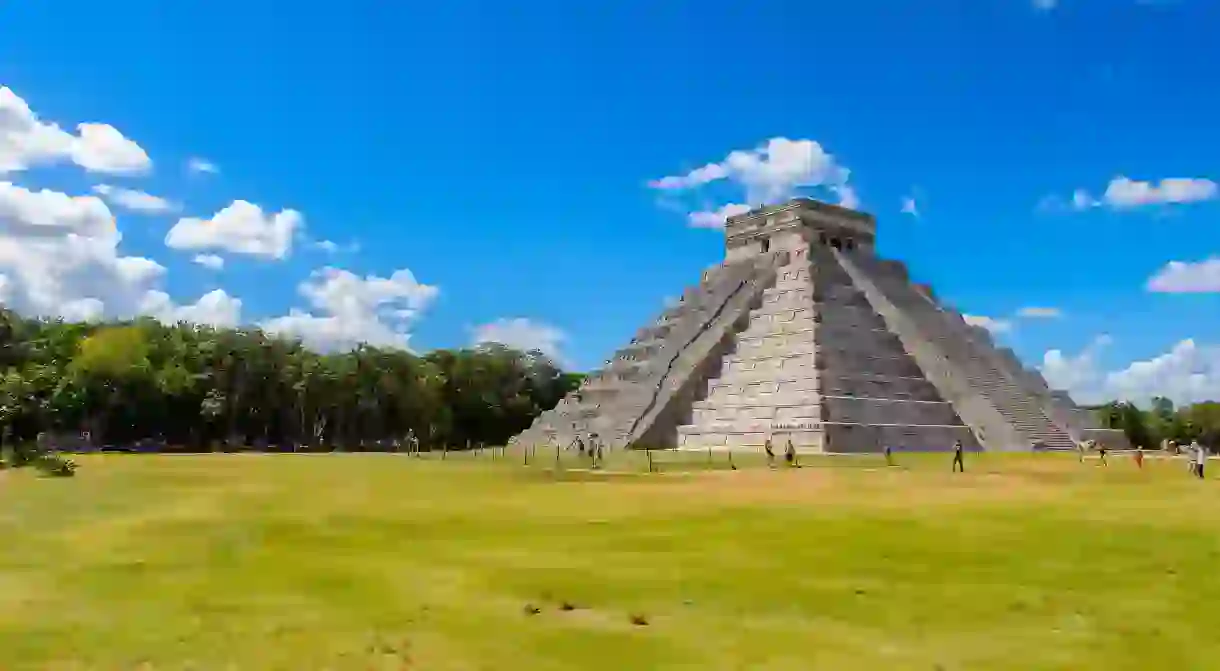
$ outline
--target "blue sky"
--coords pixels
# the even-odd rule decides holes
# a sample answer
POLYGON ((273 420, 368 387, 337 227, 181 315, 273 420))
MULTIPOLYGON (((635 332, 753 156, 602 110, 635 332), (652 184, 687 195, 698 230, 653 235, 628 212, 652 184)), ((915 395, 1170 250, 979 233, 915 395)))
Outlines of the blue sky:
MULTIPOLYGON (((325 342, 390 341, 409 331, 413 350, 465 345, 479 332, 544 344, 576 368, 595 366, 723 255, 719 231, 687 225, 689 214, 747 201, 741 173, 683 191, 649 188, 650 180, 675 176, 786 137, 797 150, 819 149, 807 175, 771 177, 772 194, 804 193, 835 200, 842 168, 859 207, 878 216, 880 253, 901 260, 964 313, 993 319, 1000 339, 1084 397, 1167 393, 1183 400, 1220 395, 1220 260, 1220 205, 1214 183, 1220 158, 1220 48, 1214 38, 1220 5, 1202 0, 1030 0, 798 2, 566 2, 328 3, 115 1, 7 3, 0 9, 0 80, 39 120, 73 134, 79 122, 109 124, 145 153, 146 163, 134 169, 120 143, 77 143, 6 165, 0 139, 0 180, 28 195, 44 189, 83 199, 99 184, 157 195, 176 207, 132 211, 104 193, 122 238, 96 237, 112 257, 152 259, 164 269, 141 274, 123 263, 16 236, 0 246, 9 302, 43 312, 66 301, 77 312, 210 315, 276 325, 325 342), (54 266, 16 268, 41 252, 96 264, 53 284, 54 266), (232 210, 221 228, 178 223, 181 217, 208 220, 238 200, 261 208, 232 210), (1148 281, 1174 261, 1193 265, 1176 268, 1164 291, 1148 291, 1148 281), (1016 318, 1029 307, 1058 310, 1058 317, 1016 318), (206 158, 216 172, 188 171, 191 158, 206 158), (904 198, 913 198, 918 217, 902 211, 904 198)), ((765 177, 771 156, 752 154, 765 177)))

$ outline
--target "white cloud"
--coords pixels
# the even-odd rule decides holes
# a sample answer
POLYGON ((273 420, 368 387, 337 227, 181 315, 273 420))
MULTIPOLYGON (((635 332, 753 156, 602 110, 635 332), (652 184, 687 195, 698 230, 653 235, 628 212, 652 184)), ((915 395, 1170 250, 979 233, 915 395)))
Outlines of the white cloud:
POLYGON ((200 254, 193 257, 192 261, 197 264, 206 268, 214 270, 219 270, 223 268, 225 263, 224 259, 218 255, 210 254, 200 254))
POLYGON ((125 137, 114 127, 107 124, 82 123, 78 125, 79 138, 75 144, 73 152, 73 161, 88 171, 111 174, 136 174, 146 172, 151 168, 151 160, 145 151, 133 141, 125 137))
POLYGON ((838 206, 846 208, 856 210, 860 209, 860 201, 857 193, 853 187, 845 184, 831 188, 839 197, 838 206))
POLYGON ((170 229, 164 243, 171 248, 182 250, 219 250, 274 259, 283 259, 289 254, 295 233, 303 224, 303 216, 295 210, 286 209, 274 215, 265 214, 259 206, 243 200, 236 200, 230 205, 219 211, 210 219, 182 218, 170 229))
POLYGON ((172 324, 183 321, 225 327, 234 327, 240 323, 242 300, 228 295, 223 289, 216 289, 204 295, 193 304, 177 305, 171 299, 169 295, 161 291, 150 291, 145 297, 140 307, 140 312, 154 317, 165 323, 172 324))
MULTIPOLYGON (((1149 181, 1136 181, 1123 176, 1112 178, 1101 198, 1095 198, 1085 189, 1075 189, 1069 203, 1070 208, 1078 211, 1099 207, 1105 207, 1116 210, 1126 210, 1150 205, 1183 204, 1200 202, 1217 199, 1220 195, 1220 186, 1213 180, 1202 178, 1166 178, 1157 183, 1149 181)), ((1045 205, 1055 205, 1054 198, 1044 201, 1045 205)))
POLYGON ((1051 307, 1023 307, 1017 311, 1017 316, 1022 318, 1033 319, 1052 319, 1062 317, 1062 312, 1060 309, 1051 307))
POLYGON ((164 310, 176 308, 157 288, 166 271, 162 265, 148 258, 122 255, 119 250, 121 236, 112 213, 101 199, 92 195, 74 196, 50 190, 32 191, 7 182, 0 182, 0 297, 6 305, 24 314, 86 320, 108 317, 131 317, 153 308, 164 310))
POLYGON ((692 212, 688 216, 688 224, 694 228, 724 229, 728 217, 746 213, 751 209, 748 205, 740 204, 726 204, 717 210, 692 212))
POLYGON ((1099 352, 1111 342, 1109 336, 1098 336, 1076 356, 1069 356, 1057 348, 1045 352, 1040 370, 1050 389, 1070 391, 1077 402, 1096 402, 1096 398, 1086 389, 1097 380, 1097 363, 1096 358, 1099 352))
POLYGON ((916 218, 920 216, 919 210, 915 198, 907 196, 909 197, 903 197, 901 201, 901 213, 910 215, 916 218))
POLYGON ((408 269, 399 269, 387 278, 372 275, 362 278, 346 270, 328 267, 316 272, 298 288, 313 312, 292 309, 289 314, 266 321, 261 326, 269 332, 299 338, 308 346, 319 351, 336 351, 350 349, 362 343, 382 347, 408 348, 409 328, 423 310, 429 306, 438 294, 436 287, 419 283, 408 269))
POLYGON ((1139 402, 1158 396, 1164 396, 1178 403, 1190 403, 1208 400, 1220 400, 1220 346, 1201 346, 1189 338, 1176 344, 1166 353, 1148 360, 1135 362, 1124 369, 1105 375, 1104 387, 1113 397, 1127 399, 1139 402))
POLYGON ((58 125, 40 120, 23 99, 7 87, 0 87, 0 173, 23 171, 33 166, 50 165, 70 161, 90 172, 113 174, 135 174, 147 172, 153 165, 148 155, 140 146, 109 124, 97 123, 82 123, 77 125, 75 135, 62 129, 58 125))
POLYGON ((206 159, 199 157, 192 157, 187 162, 187 171, 191 173, 200 173, 215 174, 219 173, 219 169, 216 164, 206 159))
POLYGON ((776 137, 756 149, 731 151, 721 162, 708 164, 684 174, 665 177, 648 182, 651 188, 670 191, 692 189, 712 182, 727 179, 745 188, 747 202, 754 205, 774 202, 790 197, 800 188, 822 186, 834 191, 846 207, 859 207, 855 191, 848 186, 850 171, 838 163, 818 142, 806 139, 798 140, 776 137))
POLYGON ((311 246, 329 254, 352 253, 358 252, 360 248, 359 243, 354 241, 344 245, 342 245, 331 240, 315 240, 310 242, 311 246))
POLYGON ((103 184, 93 186, 93 191, 115 206, 131 211, 151 214, 173 212, 179 209, 178 205, 164 198, 152 195, 142 191, 103 184))
POLYGON ((1095 403, 1113 400, 1123 400, 1144 403, 1157 396, 1169 398, 1179 404, 1220 399, 1220 346, 1198 344, 1192 339, 1181 340, 1165 353, 1147 360, 1133 362, 1124 368, 1107 372, 1100 369, 1095 355, 1110 341, 1103 336, 1092 343, 1077 356, 1066 356, 1059 350, 1049 350, 1044 357, 1042 371, 1052 388, 1069 390, 1078 402, 1095 403))
POLYGON ((965 322, 970 325, 984 328, 994 334, 999 334, 1011 330, 1012 326, 1011 321, 978 315, 963 314, 962 317, 965 322))
POLYGON ((473 342, 477 344, 491 342, 499 343, 523 351, 539 350, 561 365, 566 361, 561 347, 567 340, 567 336, 562 330, 550 325, 524 318, 498 319, 475 328, 473 334, 473 342))
POLYGON ((1209 293, 1220 292, 1220 255, 1198 262, 1189 262, 1171 261, 1147 281, 1146 289, 1151 292, 1168 293, 1209 293))

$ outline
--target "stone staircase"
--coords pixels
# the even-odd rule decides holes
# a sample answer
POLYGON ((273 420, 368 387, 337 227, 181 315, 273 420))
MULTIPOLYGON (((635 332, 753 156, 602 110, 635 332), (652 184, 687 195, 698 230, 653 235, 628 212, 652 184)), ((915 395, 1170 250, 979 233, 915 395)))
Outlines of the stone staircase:
POLYGON ((1071 449, 1075 444, 1071 436, 1048 416, 1039 399, 1003 370, 988 347, 979 342, 971 327, 962 320, 960 315, 945 313, 932 299, 909 282, 902 265, 866 256, 853 256, 845 261, 861 271, 879 288, 882 293, 910 319, 919 336, 938 348, 958 376, 962 377, 969 388, 983 398, 1010 424, 1020 444, 1002 445, 996 444, 1013 442, 1010 437, 992 435, 991 442, 984 436, 980 438, 991 449, 1028 449, 1037 443, 1049 449, 1071 449))
POLYGON ((774 281, 776 264, 786 262, 787 253, 775 253, 746 261, 719 265, 705 272, 699 284, 686 290, 676 305, 666 309, 654 323, 640 330, 630 344, 616 352, 604 368, 588 377, 577 391, 570 393, 552 409, 541 414, 527 430, 512 439, 509 445, 569 445, 576 436, 586 437, 595 432, 607 448, 625 447, 644 437, 660 442, 654 447, 672 447, 675 410, 671 406, 683 404, 692 387, 703 383, 699 376, 706 373, 702 365, 732 334, 762 292, 774 281), (669 421, 673 426, 660 426, 669 421))
POLYGON ((682 449, 723 449, 761 446, 768 436, 773 436, 782 449, 782 442, 790 439, 801 451, 820 450, 822 445, 815 359, 815 308, 808 261, 794 254, 793 262, 777 269, 775 284, 763 292, 761 302, 749 315, 748 327, 736 336, 734 346, 722 359, 720 376, 707 382, 706 396, 692 404, 690 423, 678 427, 678 446, 682 449))

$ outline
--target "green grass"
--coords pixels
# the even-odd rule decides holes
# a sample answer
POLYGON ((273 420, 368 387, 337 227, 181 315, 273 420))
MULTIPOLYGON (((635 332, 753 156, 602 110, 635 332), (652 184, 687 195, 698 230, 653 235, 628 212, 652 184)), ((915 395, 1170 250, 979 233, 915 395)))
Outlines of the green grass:
POLYGON ((1220 520, 1220 483, 1192 481, 1182 463, 1150 459, 1143 473, 1118 457, 1106 469, 1060 456, 971 458, 969 474, 952 476, 947 457, 901 457, 902 467, 886 469, 878 458, 810 459, 798 470, 722 469, 723 456, 658 454, 666 474, 647 476, 640 455, 611 458, 607 475, 580 471, 578 460, 523 468, 512 453, 505 456, 301 455, 87 456, 75 479, 42 479, 27 471, 0 473, 0 669, 249 669, 254 671, 332 669, 846 669, 859 670, 1212 669, 1220 658, 1220 520))

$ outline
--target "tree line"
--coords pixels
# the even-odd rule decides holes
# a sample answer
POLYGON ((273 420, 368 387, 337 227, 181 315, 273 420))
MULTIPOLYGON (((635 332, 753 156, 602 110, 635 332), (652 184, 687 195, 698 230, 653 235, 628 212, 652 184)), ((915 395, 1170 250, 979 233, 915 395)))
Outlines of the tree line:
MULTIPOLYGON (((349 352, 324 354, 309 350, 296 341, 272 336, 257 329, 223 329, 185 323, 167 325, 151 319, 99 324, 25 318, 0 308, 0 429, 7 444, 33 441, 40 434, 78 436, 87 432, 93 445, 128 445, 148 440, 154 449, 391 449, 411 434, 427 447, 503 444, 581 383, 582 375, 565 371, 539 351, 523 352, 493 344, 465 349, 434 351, 422 356, 399 350, 363 346, 349 352)), ((1160 397, 1146 410, 1124 401, 1095 407, 1104 427, 1124 430, 1132 444, 1154 449, 1164 440, 1220 445, 1220 402, 1211 401, 1180 407, 1160 397)))
POLYGON ((195 450, 228 448, 286 450, 331 449, 390 449, 413 434, 424 448, 437 446, 498 445, 529 426, 534 418, 580 384, 581 375, 564 371, 540 351, 523 352, 493 344, 466 349, 434 351, 422 356, 400 350, 363 347, 345 353, 319 354, 292 340, 272 336, 257 329, 223 329, 184 323, 168 325, 149 319, 99 324, 27 319, 0 308, 0 424, 7 442, 33 441, 41 434, 64 437, 87 435, 94 446, 129 446, 143 440, 157 449, 195 450))
POLYGON ((1159 397, 1153 399, 1150 408, 1144 410, 1130 402, 1112 402, 1093 408, 1100 418, 1104 427, 1123 430, 1132 446, 1142 446, 1147 449, 1160 448, 1164 441, 1173 441, 1180 445, 1186 445, 1196 440, 1202 444, 1214 448, 1220 445, 1220 401, 1208 401, 1176 407, 1171 399, 1159 397))

